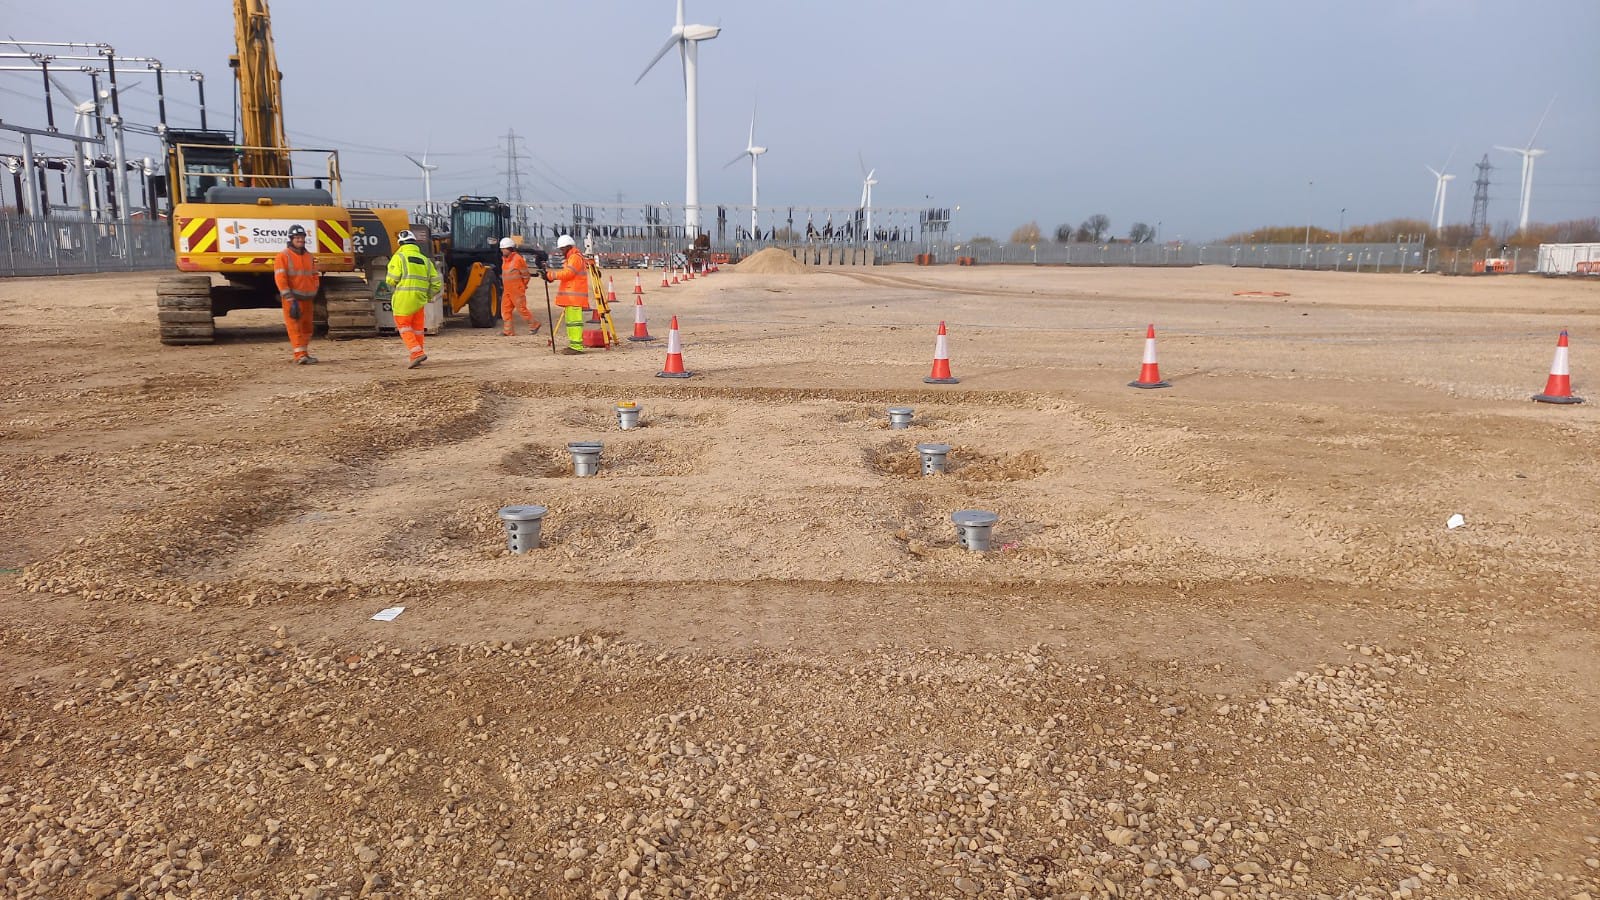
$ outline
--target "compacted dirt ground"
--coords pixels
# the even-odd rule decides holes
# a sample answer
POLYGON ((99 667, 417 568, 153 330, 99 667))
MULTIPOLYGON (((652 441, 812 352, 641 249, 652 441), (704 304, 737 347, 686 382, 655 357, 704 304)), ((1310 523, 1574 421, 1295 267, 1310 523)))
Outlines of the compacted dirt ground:
MULTIPOLYGON (((679 316, 690 380, 659 380, 665 341, 559 358, 538 338, 449 325, 414 372, 395 337, 314 345, 320 366, 290 367, 280 319, 265 312, 223 318, 215 346, 163 349, 155 339, 152 274, 0 281, 7 321, 0 426, 0 894, 9 897, 963 897, 1600 898, 1600 632, 1597 628, 1600 407, 1536 405, 1559 330, 1571 328, 1575 390, 1600 396, 1600 284, 1561 280, 1245 270, 886 267, 777 275, 725 271, 668 289, 644 280, 652 332, 679 316), (496 510, 525 502, 549 507, 540 550, 510 555, 496 510), (993 553, 964 552, 948 516, 962 507, 997 512, 993 553), (1146 324, 1154 322, 1168 390, 1134 391, 1146 324), (939 321, 948 323, 957 386, 924 385, 939 321), (599 477, 572 478, 567 441, 605 441, 599 477), (921 478, 915 443, 952 444, 948 474, 921 478), (645 428, 619 432, 611 408, 639 402, 645 428), (913 428, 889 430, 886 406, 914 406, 913 428)), ((622 333, 630 333, 632 272, 618 274, 622 333)))

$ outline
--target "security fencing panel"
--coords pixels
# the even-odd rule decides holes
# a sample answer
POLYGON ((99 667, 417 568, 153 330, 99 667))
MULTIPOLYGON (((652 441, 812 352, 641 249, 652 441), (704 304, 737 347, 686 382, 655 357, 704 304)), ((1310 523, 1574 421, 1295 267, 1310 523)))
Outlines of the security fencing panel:
POLYGON ((1340 244, 1318 245, 1239 244, 1065 243, 1014 244, 982 241, 975 243, 930 244, 911 248, 879 247, 876 257, 879 262, 914 262, 914 254, 932 252, 939 262, 952 262, 966 256, 981 264, 1026 264, 1088 266, 1171 266, 1224 265, 1240 267, 1285 268, 1360 271, 1403 271, 1424 270, 1428 259, 1422 244, 1340 244))
POLYGON ((138 222, 122 224, 57 217, 30 217, 0 216, 0 277, 29 276, 168 269, 174 267, 171 232, 167 222, 138 222))

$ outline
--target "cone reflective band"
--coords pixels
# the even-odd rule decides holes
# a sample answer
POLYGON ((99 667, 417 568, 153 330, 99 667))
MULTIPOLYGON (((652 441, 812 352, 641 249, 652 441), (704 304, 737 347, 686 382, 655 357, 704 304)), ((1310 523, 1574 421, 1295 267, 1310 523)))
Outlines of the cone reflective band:
POLYGON ((664 266, 661 283, 661 287, 665 288, 670 286, 668 278, 668 271, 664 266))
POLYGON ((634 295, 639 296, 643 296, 641 275, 636 274, 635 276, 634 295))
POLYGON ((641 295, 636 295, 634 323, 634 332, 628 339, 635 342, 652 341, 656 339, 648 333, 644 308, 641 295))
POLYGON ((691 377, 693 373, 686 371, 683 363, 677 318, 673 315, 669 328, 666 363, 664 368, 661 372, 657 373, 657 377, 670 378, 686 378, 691 377))
POLYGON ((1568 355, 1569 351, 1568 331, 1564 330, 1559 335, 1557 347, 1545 388, 1543 392, 1532 397, 1534 401, 1558 404, 1575 404, 1584 402, 1583 398, 1574 396, 1571 391, 1568 355))
POLYGON ((934 358, 930 375, 922 380, 926 383, 935 384, 952 384, 959 383, 959 379, 952 376, 949 360, 947 332, 945 322, 940 321, 937 333, 934 358))
POLYGON ((1155 335, 1153 323, 1148 325, 1143 358, 1138 380, 1129 383, 1127 386, 1144 389, 1164 388, 1171 387, 1169 383, 1161 379, 1157 360, 1155 335))

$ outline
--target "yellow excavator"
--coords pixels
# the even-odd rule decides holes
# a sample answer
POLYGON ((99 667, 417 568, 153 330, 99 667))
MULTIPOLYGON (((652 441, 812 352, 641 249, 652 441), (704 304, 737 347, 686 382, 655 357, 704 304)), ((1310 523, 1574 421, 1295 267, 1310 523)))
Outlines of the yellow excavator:
POLYGON ((229 58, 238 82, 242 142, 236 143, 232 133, 209 130, 170 130, 166 135, 165 176, 155 179, 157 194, 168 201, 178 273, 163 277, 156 290, 161 343, 174 345, 212 343, 216 318, 238 309, 278 309, 280 304, 273 274, 275 256, 286 246, 290 226, 303 226, 318 270, 324 273, 315 315, 335 339, 376 334, 373 279, 365 276, 392 252, 396 234, 408 226, 404 209, 348 210, 343 206, 338 151, 290 149, 284 130, 280 84, 266 0, 234 0, 237 53, 229 58))

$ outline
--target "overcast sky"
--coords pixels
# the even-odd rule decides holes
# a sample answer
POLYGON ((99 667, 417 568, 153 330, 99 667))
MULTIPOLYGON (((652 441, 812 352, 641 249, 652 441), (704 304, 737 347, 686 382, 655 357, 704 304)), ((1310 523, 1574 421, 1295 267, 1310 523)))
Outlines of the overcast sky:
MULTIPOLYGON (((687 20, 724 28, 700 50, 701 205, 749 203, 749 165, 722 167, 745 147, 752 106, 758 102, 762 205, 853 207, 861 193, 858 153, 877 170, 874 207, 961 206, 954 231, 1002 236, 1031 219, 1046 229, 1104 212, 1120 235, 1135 221, 1162 222, 1162 238, 1205 239, 1268 224, 1336 226, 1343 207, 1347 224, 1428 214, 1435 184, 1423 165, 1441 166, 1454 149, 1446 221, 1468 220, 1477 160, 1491 154, 1491 223, 1515 219, 1521 162, 1492 145, 1527 145, 1548 101, 1556 101, 1538 137, 1532 221, 1600 216, 1600 4, 1597 0, 1193 3, 945 2, 689 0, 687 20)), ((684 192, 684 95, 675 52, 634 86, 633 82, 673 26, 673 0, 591 0, 558 4, 482 0, 458 5, 281 0, 271 4, 288 130, 295 143, 337 146, 347 173, 346 197, 420 199, 421 179, 400 153, 431 151, 434 197, 505 193, 504 133, 513 128, 527 138, 522 187, 527 200, 682 203, 684 192)), ((206 71, 212 126, 231 118, 232 3, 183 0, 141 6, 103 0, 44 3, 0 0, 4 30, 21 40, 110 42, 120 55, 158 57, 166 66, 206 71)), ((38 77, 0 72, 0 120, 43 125, 38 77)), ((197 125, 192 84, 172 78, 168 118, 176 125, 197 125)), ((155 121, 152 91, 127 96, 129 119, 155 121)), ((17 141, 0 133, 0 152, 16 152, 17 141)), ((86 93, 87 75, 67 83, 86 93)))

